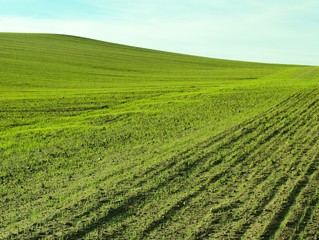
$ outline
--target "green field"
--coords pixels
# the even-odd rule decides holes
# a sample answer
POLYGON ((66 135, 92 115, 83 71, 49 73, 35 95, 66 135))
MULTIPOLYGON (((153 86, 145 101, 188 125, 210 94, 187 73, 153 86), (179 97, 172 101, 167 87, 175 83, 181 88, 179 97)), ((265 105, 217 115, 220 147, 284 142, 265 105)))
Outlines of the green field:
POLYGON ((253 63, 205 58, 137 48, 81 38, 61 35, 0 33, 0 239, 241 239, 319 239, 319 67, 253 63))

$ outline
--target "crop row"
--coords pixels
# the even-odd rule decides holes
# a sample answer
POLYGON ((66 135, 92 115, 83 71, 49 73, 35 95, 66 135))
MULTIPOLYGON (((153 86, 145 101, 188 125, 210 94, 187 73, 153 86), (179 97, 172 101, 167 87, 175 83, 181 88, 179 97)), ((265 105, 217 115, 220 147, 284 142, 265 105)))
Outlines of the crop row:
POLYGON ((318 129, 316 115, 318 111, 317 101, 318 89, 305 91, 294 95, 269 111, 238 126, 214 137, 172 158, 164 160, 149 168, 140 168, 136 166, 96 179, 99 188, 89 195, 65 206, 54 213, 48 214, 38 223, 25 227, 35 236, 41 236, 41 230, 49 224, 61 230, 66 238, 93 237, 101 237, 120 238, 132 233, 136 238, 145 237, 174 236, 182 238, 250 238, 259 234, 261 238, 280 236, 284 237, 291 233, 291 227, 296 234, 312 235, 311 221, 315 221, 317 200, 318 195, 307 196, 316 188, 317 145, 317 133, 318 129))

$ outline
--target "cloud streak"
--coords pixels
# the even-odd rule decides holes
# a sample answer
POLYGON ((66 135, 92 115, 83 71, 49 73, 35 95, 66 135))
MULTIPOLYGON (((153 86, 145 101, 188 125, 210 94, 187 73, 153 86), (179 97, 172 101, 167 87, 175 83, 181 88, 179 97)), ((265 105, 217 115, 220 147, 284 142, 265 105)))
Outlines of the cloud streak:
POLYGON ((317 47, 319 39, 319 21, 317 11, 319 4, 315 1, 266 1, 254 1, 250 0, 236 1, 227 1, 186 0, 182 2, 176 1, 160 0, 153 2, 141 0, 135 1, 117 0, 119 1, 81 0, 81 4, 91 11, 97 13, 86 17, 72 16, 68 18, 17 16, 13 14, 5 16, 0 15, 0 31, 9 32, 35 32, 60 33, 87 37, 130 45, 191 54, 221 58, 267 62, 290 63, 319 65, 319 48, 317 47))

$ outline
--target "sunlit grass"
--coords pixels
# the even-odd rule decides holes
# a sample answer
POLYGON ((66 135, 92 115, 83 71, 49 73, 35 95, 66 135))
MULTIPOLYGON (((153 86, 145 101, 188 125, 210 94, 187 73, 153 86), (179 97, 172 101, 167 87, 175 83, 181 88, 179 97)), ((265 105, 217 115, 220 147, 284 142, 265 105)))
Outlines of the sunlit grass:
MULTIPOLYGON (((291 153, 293 142, 303 141, 313 147, 316 142, 305 135, 307 131, 315 131, 316 126, 307 122, 316 112, 310 106, 317 94, 310 91, 317 88, 319 68, 313 67, 264 64, 210 59, 135 48, 68 36, 32 34, 0 34, 0 194, 0 238, 38 238, 43 236, 78 238, 85 237, 89 239, 111 237, 118 238, 141 237, 165 238, 206 237, 211 233, 213 238, 223 239, 223 233, 253 237, 255 233, 252 229, 245 230, 248 225, 256 226, 258 233, 275 236, 276 232, 258 225, 258 221, 268 217, 260 215, 260 201, 266 201, 273 192, 268 186, 278 186, 270 179, 279 180, 278 176, 270 170, 270 163, 278 161, 291 153), (237 222, 228 214, 231 208, 237 213, 237 222), (259 212, 252 221, 253 215, 244 215, 246 210, 259 212), (288 138, 289 133, 293 141, 281 141, 279 137, 288 138), (258 179, 262 179, 266 185, 258 185, 258 179), (298 104, 298 93, 303 93, 298 104), (236 192, 231 185, 239 187, 236 192)), ((290 165, 289 158, 276 169, 288 172, 290 165)), ((307 173, 307 164, 298 163, 302 174, 307 173)), ((303 219, 309 219, 307 213, 303 213, 303 219)), ((282 217, 273 217, 278 223, 282 217)))

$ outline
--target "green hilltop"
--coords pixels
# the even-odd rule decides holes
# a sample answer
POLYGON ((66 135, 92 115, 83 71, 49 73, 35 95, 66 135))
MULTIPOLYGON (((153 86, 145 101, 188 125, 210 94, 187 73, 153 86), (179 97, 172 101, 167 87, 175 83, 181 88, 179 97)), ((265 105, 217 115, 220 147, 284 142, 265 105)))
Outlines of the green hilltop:
POLYGON ((207 239, 314 239, 318 237, 319 215, 318 167, 319 145, 318 133, 319 67, 309 66, 267 64, 206 58, 133 47, 67 35, 0 33, 0 212, 0 239, 207 239))

